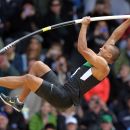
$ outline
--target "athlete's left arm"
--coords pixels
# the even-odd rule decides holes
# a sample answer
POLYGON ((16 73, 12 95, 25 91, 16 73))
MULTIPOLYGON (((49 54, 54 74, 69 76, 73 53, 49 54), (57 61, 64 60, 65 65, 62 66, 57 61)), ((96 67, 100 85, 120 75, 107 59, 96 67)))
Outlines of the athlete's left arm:
POLYGON ((77 45, 79 53, 91 64, 96 68, 104 70, 102 69, 106 69, 106 65, 107 66, 106 62, 93 51, 89 48, 87 46, 87 41, 86 37, 88 26, 90 23, 90 17, 84 17, 82 23, 82 24, 79 35, 78 40, 78 47, 77 45))
POLYGON ((122 36, 130 25, 130 19, 127 19, 126 21, 122 23, 119 27, 116 28, 110 37, 106 42, 105 45, 108 44, 110 44, 115 45, 116 43, 122 36))

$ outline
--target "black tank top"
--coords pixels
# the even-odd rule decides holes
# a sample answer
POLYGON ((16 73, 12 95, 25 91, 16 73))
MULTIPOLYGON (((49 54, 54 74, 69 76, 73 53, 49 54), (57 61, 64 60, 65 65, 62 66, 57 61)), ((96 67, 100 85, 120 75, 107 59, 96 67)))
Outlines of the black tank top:
POLYGON ((67 91, 71 94, 70 95, 72 98, 73 102, 75 105, 79 105, 80 101, 80 97, 93 87, 97 85, 97 84, 102 81, 97 80, 92 74, 91 67, 93 66, 87 62, 84 64, 75 71, 67 82, 65 83, 64 88, 68 90, 67 91))

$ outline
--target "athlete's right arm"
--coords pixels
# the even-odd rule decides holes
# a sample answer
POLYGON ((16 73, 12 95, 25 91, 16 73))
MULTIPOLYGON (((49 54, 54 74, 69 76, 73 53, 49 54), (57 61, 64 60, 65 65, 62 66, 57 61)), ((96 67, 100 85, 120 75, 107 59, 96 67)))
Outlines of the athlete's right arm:
POLYGON ((87 46, 87 38, 86 40, 87 29, 90 22, 90 17, 84 17, 82 23, 82 24, 79 35, 78 40, 78 47, 77 45, 79 53, 91 64, 96 68, 102 69, 106 69, 107 64, 105 63, 107 62, 103 61, 104 60, 100 58, 102 57, 100 57, 93 51, 89 48, 87 46))

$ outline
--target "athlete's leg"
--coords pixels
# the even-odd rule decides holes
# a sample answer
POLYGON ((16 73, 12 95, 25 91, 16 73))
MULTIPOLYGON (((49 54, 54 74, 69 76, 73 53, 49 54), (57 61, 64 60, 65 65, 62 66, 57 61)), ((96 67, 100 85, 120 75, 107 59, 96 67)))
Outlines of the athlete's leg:
MULTIPOLYGON (((31 68, 30 73, 35 75, 37 76, 35 76, 28 74, 24 76, 16 77, 18 78, 17 81, 18 82, 16 88, 20 85, 25 87, 24 91, 22 93, 20 97, 19 95, 19 98, 22 97, 21 100, 24 100, 28 94, 29 94, 30 90, 34 92, 39 96, 43 97, 53 105, 60 108, 60 107, 65 108, 72 105, 72 100, 67 91, 62 87, 58 81, 57 77, 56 76, 52 70, 51 72, 49 67, 46 68, 49 68, 44 70, 44 69, 46 65, 39 62, 36 62, 39 64, 33 64, 35 65, 31 68), (45 80, 43 81, 40 77, 43 76, 43 78, 47 79, 47 81, 45 80), (27 94, 25 91, 27 87, 28 89, 28 90, 27 94), (23 78, 20 79, 20 77, 21 77, 23 78), (38 69, 38 70, 36 69, 37 67, 38 69), (39 77, 35 77, 38 76, 40 76, 39 77), (33 83, 34 85, 31 84, 33 83), (33 68, 34 66, 34 70, 33 68), (23 94, 23 98, 22 96, 23 94)), ((11 105, 14 108, 19 111, 23 108, 23 104, 18 103, 16 97, 11 97, 3 95, 1 95, 2 97, 1 99, 7 104, 11 105), (14 99, 16 100, 13 100, 14 99)), ((7 77, 9 78, 5 80, 10 80, 10 83, 12 83, 12 86, 8 86, 11 88, 16 83, 11 81, 14 80, 10 78, 12 77, 7 77)))
MULTIPOLYGON (((23 84, 25 80, 26 79, 24 78, 29 76, 27 75, 23 76, 14 76, 4 77, 0 78, 0 86, 4 86, 11 89, 15 89, 19 87, 23 87, 23 84)), ((51 70, 48 66, 43 63, 39 61, 35 62, 31 69, 30 68, 29 74, 39 77, 43 75, 49 71, 51 70)))
MULTIPOLYGON (((49 71, 51 70, 47 65, 40 61, 36 61, 32 66, 30 70, 29 69, 29 74, 39 77, 43 76, 45 74, 49 71)), ((29 88, 25 87, 24 88, 22 92, 18 97, 18 98, 20 102, 24 102, 24 101, 31 91, 29 88)))
MULTIPOLYGON (((14 87, 13 86, 15 86, 15 88, 16 88, 20 86, 24 86, 22 87, 27 88, 34 92, 37 91, 43 82, 44 81, 40 78, 29 74, 25 74, 27 75, 21 76, 15 77, 17 76, 7 77, 1 78, 2 82, 2 85, 8 88, 9 88, 13 89, 14 87), (7 83, 8 82, 10 83, 7 83)), ((18 102, 18 98, 16 97, 10 97, 3 94, 0 94, 0 97, 3 102, 11 106, 18 111, 22 111, 21 110, 23 107, 23 103, 18 102)), ((23 99, 23 100, 27 97, 29 93, 26 93, 22 96, 24 96, 23 99)))
POLYGON ((4 77, 0 78, 0 86, 3 86, 10 89, 15 89, 21 87, 19 86, 23 87, 26 87, 30 89, 30 90, 35 92, 42 82, 43 80, 42 79, 32 75, 28 74, 27 74, 23 76, 12 76, 4 77))
POLYGON ((0 78, 0 86, 3 86, 10 89, 15 89, 21 87, 23 87, 23 91, 21 95, 19 97, 19 101, 22 102, 24 101, 27 96, 28 96, 31 91, 31 89, 35 89, 33 88, 35 87, 33 81, 31 83, 28 79, 29 75, 25 75, 23 76, 14 76, 4 77, 0 78), (29 83, 28 82, 30 82, 30 86, 29 83), (32 88, 30 88, 31 86, 32 88))
MULTIPOLYGON (((38 88, 36 86, 40 87, 39 86, 41 85, 32 85, 33 81, 35 84, 35 78, 37 83, 38 80, 43 81, 41 78, 37 78, 42 76, 51 70, 48 66, 43 63, 39 61, 36 62, 35 62, 31 68, 28 75, 23 76, 18 76, 20 77, 15 76, 11 77, 6 77, 0 78, 0 85, 3 86, 4 86, 11 89, 15 89, 19 87, 23 87, 23 91, 22 92, 18 97, 17 99, 20 99, 17 101, 23 102, 24 102, 24 101, 31 91, 35 92, 38 88), (31 75, 34 75, 36 75, 34 76, 31 75), (29 74, 31 74, 30 76, 29 74), (38 76, 36 77, 35 76, 36 76, 38 76)), ((5 101, 7 98, 3 95, 1 95, 3 98, 6 103, 10 104, 10 102, 6 101, 5 101)), ((16 105, 15 106, 14 108, 19 108, 17 104, 17 103, 13 105, 12 103, 12 106, 16 105)))
POLYGON ((51 70, 47 65, 40 61, 36 61, 32 66, 29 72, 29 73, 38 77, 41 77, 42 76, 51 70))
POLYGON ((1 77, 0 80, 0 86, 3 86, 10 89, 15 89, 23 86, 24 82, 25 76, 9 76, 5 77, 1 77))

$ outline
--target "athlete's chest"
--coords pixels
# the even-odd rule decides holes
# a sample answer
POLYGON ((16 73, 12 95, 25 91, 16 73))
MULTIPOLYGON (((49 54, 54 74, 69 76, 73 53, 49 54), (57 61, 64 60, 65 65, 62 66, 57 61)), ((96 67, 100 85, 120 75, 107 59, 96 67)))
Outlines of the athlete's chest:
POLYGON ((75 83, 76 82, 77 83, 79 88, 80 88, 80 92, 83 94, 89 90, 91 88, 98 84, 100 81, 96 79, 93 75, 92 68, 91 67, 87 67, 81 66, 83 67, 79 67, 72 75, 71 77, 72 81, 71 79, 72 82, 70 83, 75 83))
POLYGON ((78 68, 71 76, 71 78, 74 77, 79 79, 83 81, 85 81, 90 77, 93 75, 92 68, 90 67, 86 67, 82 66, 78 68))

